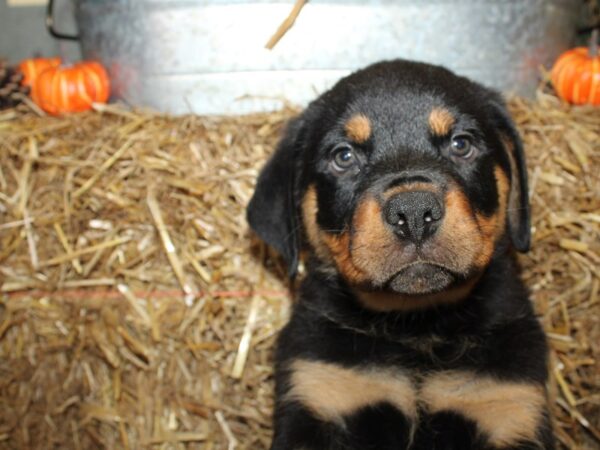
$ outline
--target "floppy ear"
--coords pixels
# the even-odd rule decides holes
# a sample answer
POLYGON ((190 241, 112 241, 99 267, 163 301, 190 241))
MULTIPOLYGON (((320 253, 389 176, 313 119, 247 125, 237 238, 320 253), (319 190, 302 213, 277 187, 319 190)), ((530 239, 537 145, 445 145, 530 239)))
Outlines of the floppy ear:
POLYGON ((259 176, 254 194, 247 208, 247 219, 249 224, 259 237, 279 252, 287 263, 289 276, 293 278, 297 270, 300 244, 299 239, 300 234, 297 203, 296 198, 296 182, 298 174, 300 146, 300 133, 303 121, 299 118, 292 121, 288 126, 283 137, 271 159, 267 162, 259 176))
POLYGON ((514 246, 519 252, 526 252, 530 249, 531 231, 530 207, 528 197, 528 188, 526 164, 523 146, 520 136, 503 102, 499 100, 494 102, 496 121, 496 126, 499 131, 502 142, 510 164, 510 187, 507 210, 507 219, 510 236, 514 246))

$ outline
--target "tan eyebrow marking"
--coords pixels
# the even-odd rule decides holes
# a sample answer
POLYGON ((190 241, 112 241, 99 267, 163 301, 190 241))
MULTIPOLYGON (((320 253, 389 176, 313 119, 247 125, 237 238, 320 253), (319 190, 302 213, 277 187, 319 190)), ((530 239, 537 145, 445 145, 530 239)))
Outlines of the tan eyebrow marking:
POLYGON ((370 120, 363 114, 354 114, 345 124, 345 129, 347 137, 353 141, 360 144, 366 142, 370 138, 372 129, 370 120))
POLYGON ((450 131, 455 122, 455 118, 450 111, 444 108, 440 107, 434 107, 431 112, 428 119, 430 129, 433 134, 437 136, 443 136, 448 135, 450 131))
POLYGON ((501 381, 489 376, 457 371, 436 374, 425 380, 421 392, 421 398, 431 412, 448 411, 455 411, 476 422, 480 429, 494 446, 501 447, 510 446, 521 440, 535 441, 537 428, 541 422, 546 401, 543 387, 535 384, 524 382, 501 381))
POLYGON ((286 396, 286 400, 293 400, 301 403, 319 417, 325 420, 336 422, 343 421, 344 417, 364 407, 383 402, 387 402, 393 405, 409 418, 414 419, 417 413, 415 389, 409 377, 398 370, 393 370, 375 367, 367 368, 347 368, 334 364, 315 361, 297 360, 291 364, 290 388, 286 396))

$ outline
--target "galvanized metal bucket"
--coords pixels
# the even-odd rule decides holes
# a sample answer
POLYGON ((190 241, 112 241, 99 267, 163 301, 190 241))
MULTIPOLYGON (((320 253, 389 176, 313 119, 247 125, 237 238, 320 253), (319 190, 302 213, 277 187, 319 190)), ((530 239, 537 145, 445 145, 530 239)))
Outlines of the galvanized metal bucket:
POLYGON ((294 0, 77 0, 76 14, 84 57, 98 59, 106 65, 112 78, 116 97, 134 105, 147 106, 175 114, 191 112, 203 114, 239 113, 279 108, 284 100, 303 105, 348 72, 379 60, 395 58, 406 58, 440 64, 495 88, 528 96, 532 94, 538 82, 540 65, 549 66, 558 54, 569 46, 573 40, 581 3, 576 0, 312 0, 304 8, 294 26, 272 51, 265 49, 265 43, 290 11, 294 0))

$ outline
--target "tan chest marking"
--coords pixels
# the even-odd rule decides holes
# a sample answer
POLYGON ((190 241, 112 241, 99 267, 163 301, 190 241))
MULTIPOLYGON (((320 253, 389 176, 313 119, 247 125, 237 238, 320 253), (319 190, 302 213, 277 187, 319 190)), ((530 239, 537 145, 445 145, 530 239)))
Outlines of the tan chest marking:
POLYGON ((419 396, 429 412, 454 411, 476 422, 480 430, 486 434, 493 445, 501 447, 513 444, 520 440, 536 441, 536 430, 542 420, 545 404, 545 395, 542 387, 528 383, 500 381, 490 377, 477 376, 467 372, 446 372, 431 376, 424 382, 419 396))
POLYGON ((364 407, 383 402, 387 402, 393 405, 409 418, 416 418, 416 404, 415 389, 409 377, 397 371, 373 368, 366 369, 356 368, 346 368, 333 364, 303 360, 297 360, 291 366, 291 381, 287 399, 298 401, 307 407, 317 416, 327 421, 340 422, 347 416, 364 407))
POLYGON ((451 112, 444 108, 440 107, 435 107, 430 113, 428 120, 430 130, 434 135, 442 137, 450 133, 451 129, 455 122, 455 119, 451 112))
POLYGON ((491 377, 476 375, 470 372, 452 371, 437 373, 424 378, 419 388, 406 372, 384 368, 346 368, 335 364, 296 359, 290 366, 290 386, 285 398, 289 401, 298 401, 323 420, 342 423, 344 418, 363 408, 385 402, 393 405, 410 419, 416 422, 418 405, 430 414, 446 411, 455 412, 475 422, 482 433, 487 436, 491 444, 500 447, 513 445, 520 440, 535 441, 537 429, 543 417, 546 402, 543 387, 529 383, 501 381, 491 377))

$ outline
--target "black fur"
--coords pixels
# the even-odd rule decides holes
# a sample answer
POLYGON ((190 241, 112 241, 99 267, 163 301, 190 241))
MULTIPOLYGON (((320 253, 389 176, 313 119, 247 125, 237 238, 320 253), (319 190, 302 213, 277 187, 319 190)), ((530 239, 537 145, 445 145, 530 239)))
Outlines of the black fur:
MULTIPOLYGON (((475 83, 436 66, 397 60, 377 64, 348 76, 312 103, 289 127, 276 152, 262 172, 248 210, 248 221, 258 235, 282 254, 294 276, 301 249, 307 249, 306 269, 289 322, 280 334, 276 355, 276 397, 274 450, 361 449, 446 449, 450 450, 493 449, 477 429, 477 424, 453 411, 431 414, 421 410, 412 434, 410 421, 390 404, 384 402, 365 407, 344 418, 344 425, 320 420, 298 402, 285 399, 290 384, 288 366, 295 360, 323 361, 345 367, 376 367, 397 368, 415 375, 416 380, 427 374, 450 370, 467 371, 500 380, 524 382, 543 387, 547 378, 545 338, 518 274, 511 248, 526 252, 530 241, 530 214, 527 199, 527 177, 521 140, 499 95, 475 83), (331 263, 319 258, 307 243, 299 206, 309 185, 316 187, 319 201, 318 228, 334 234, 345 230, 362 192, 396 182, 399 176, 424 174, 432 179, 450 179, 461 186, 474 210, 488 215, 499 209, 499 200, 492 170, 499 165, 510 176, 513 211, 507 215, 506 233, 496 242, 493 256, 467 297, 456 303, 408 311, 377 312, 362 305, 348 281, 331 270, 331 263), (363 113, 372 120, 370 139, 359 146, 363 165, 359 176, 332 176, 330 149, 343 139, 343 124, 354 113, 363 113), (437 105, 452 111, 458 129, 468 130, 480 152, 475 163, 459 164, 441 150, 447 145, 442 137, 432 136, 427 127, 427 114, 437 105)), ((551 429, 547 413, 536 429, 536 442, 517 442, 511 449, 554 449, 551 429)))

